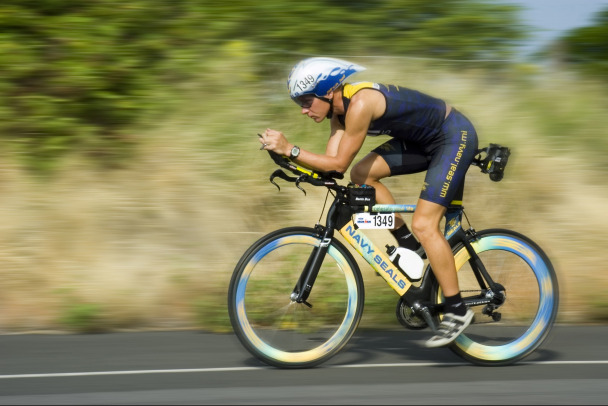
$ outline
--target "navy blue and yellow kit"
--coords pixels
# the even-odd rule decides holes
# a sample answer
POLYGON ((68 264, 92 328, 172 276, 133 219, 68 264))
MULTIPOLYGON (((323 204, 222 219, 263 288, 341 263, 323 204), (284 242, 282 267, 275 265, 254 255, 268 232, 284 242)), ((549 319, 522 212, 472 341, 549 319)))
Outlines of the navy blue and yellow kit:
POLYGON ((368 136, 386 135, 393 138, 372 151, 385 159, 390 168, 392 176, 427 171, 420 198, 448 207, 454 199, 461 201, 465 175, 477 151, 478 143, 476 131, 470 121, 453 107, 446 118, 447 105, 444 101, 414 90, 399 86, 365 82, 350 84, 345 84, 343 90, 345 114, 337 118, 343 125, 351 98, 361 89, 374 89, 382 93, 386 100, 386 110, 382 117, 371 122, 368 132, 368 136))

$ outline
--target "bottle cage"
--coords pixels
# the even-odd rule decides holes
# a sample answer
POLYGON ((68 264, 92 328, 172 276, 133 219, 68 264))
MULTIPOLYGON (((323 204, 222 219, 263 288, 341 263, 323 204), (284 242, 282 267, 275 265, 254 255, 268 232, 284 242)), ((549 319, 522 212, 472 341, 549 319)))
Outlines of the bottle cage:
POLYGON ((488 147, 480 149, 477 152, 478 156, 473 160, 472 165, 480 167, 481 171, 488 174, 491 180, 497 182, 503 179, 504 175, 504 171, 510 155, 510 150, 508 147, 504 147, 497 144, 490 144, 488 147))

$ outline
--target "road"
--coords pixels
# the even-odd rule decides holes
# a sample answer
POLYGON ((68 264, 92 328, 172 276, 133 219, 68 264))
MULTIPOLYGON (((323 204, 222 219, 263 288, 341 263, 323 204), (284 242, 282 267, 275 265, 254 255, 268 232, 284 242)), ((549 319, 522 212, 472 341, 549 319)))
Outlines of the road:
POLYGON ((426 349, 421 345, 429 332, 412 331, 359 332, 346 349, 321 367, 304 370, 280 370, 264 366, 247 353, 232 334, 207 334, 195 331, 119 333, 90 335, 0 335, 0 404, 346 404, 608 404, 608 326, 556 326, 552 334, 539 350, 519 364, 506 367, 478 367, 467 364, 446 349, 426 349))

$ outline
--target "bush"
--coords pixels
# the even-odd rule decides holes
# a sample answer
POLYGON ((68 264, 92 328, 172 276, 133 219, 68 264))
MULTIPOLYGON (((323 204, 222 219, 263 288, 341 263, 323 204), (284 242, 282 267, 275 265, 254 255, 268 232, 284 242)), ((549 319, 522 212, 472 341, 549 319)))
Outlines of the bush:
POLYGON ((70 331, 82 333, 93 333, 103 331, 103 324, 101 314, 101 306, 93 303, 82 303, 78 302, 65 306, 64 313, 60 320, 61 324, 67 327, 70 331))
POLYGON ((36 166, 42 165, 49 159, 79 148, 95 156, 114 157, 128 149, 134 140, 126 134, 126 128, 152 107, 152 95, 161 87, 183 79, 186 72, 195 70, 187 62, 197 44, 193 33, 183 29, 191 20, 183 1, 165 3, 146 0, 124 2, 113 0, 97 0, 93 2, 75 2, 67 0, 6 0, 0 7, 0 89, 2 95, 0 107, 0 134, 11 141, 14 148, 36 166), (167 62, 181 60, 180 64, 167 62))
MULTIPOLYGON (((161 1, 153 0, 99 0, 84 2, 68 0, 4 0, 0 6, 0 135, 33 167, 45 169, 58 157, 72 151, 83 151, 108 163, 114 163, 127 156, 137 142, 128 129, 155 111, 164 113, 182 83, 192 77, 206 74, 224 59, 216 57, 234 44, 250 44, 247 51, 258 56, 256 66, 267 75, 273 68, 263 53, 273 50, 281 62, 313 54, 329 54, 338 50, 354 55, 368 51, 446 58, 487 58, 508 55, 514 41, 522 36, 521 28, 515 22, 516 7, 488 5, 479 0, 458 1, 443 0, 430 3, 420 0, 413 0, 405 3, 383 0, 373 6, 343 2, 314 1, 305 3, 292 0, 260 2, 237 0, 229 2, 188 0, 161 1), (451 41, 445 42, 445 32, 449 32, 451 41), (347 12, 355 19, 343 19, 347 12), (470 10, 475 10, 475 18, 470 17, 470 10)), ((208 95, 216 97, 213 80, 208 80, 208 95)))

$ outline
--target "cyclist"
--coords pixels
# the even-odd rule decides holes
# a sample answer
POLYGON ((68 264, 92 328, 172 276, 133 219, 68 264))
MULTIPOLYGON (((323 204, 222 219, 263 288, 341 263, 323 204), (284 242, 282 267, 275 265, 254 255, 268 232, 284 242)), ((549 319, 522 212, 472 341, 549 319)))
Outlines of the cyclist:
POLYGON ((325 118, 331 119, 331 128, 325 154, 316 154, 289 143, 282 132, 267 128, 260 139, 263 148, 289 157, 297 163, 315 170, 325 172, 335 170, 345 174, 368 135, 389 135, 391 139, 372 151, 352 167, 350 177, 353 182, 375 186, 377 202, 381 204, 396 204, 392 194, 380 180, 386 177, 427 171, 412 222, 413 236, 401 216, 395 217, 396 228, 391 231, 401 246, 415 251, 422 245, 445 296, 444 317, 436 334, 426 342, 426 347, 437 347, 449 344, 470 324, 474 313, 464 303, 460 293, 453 255, 450 247, 439 227, 447 207, 463 186, 464 178, 477 150, 477 136, 474 128, 467 118, 442 100, 405 87, 367 82, 347 83, 346 79, 355 73, 366 69, 362 66, 339 59, 315 57, 303 60, 294 66, 287 81, 290 96, 301 108, 301 112, 320 124, 325 118))

